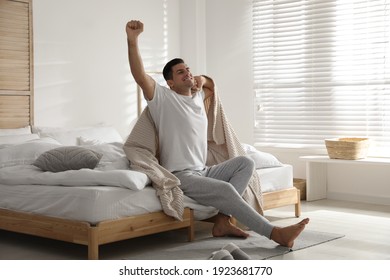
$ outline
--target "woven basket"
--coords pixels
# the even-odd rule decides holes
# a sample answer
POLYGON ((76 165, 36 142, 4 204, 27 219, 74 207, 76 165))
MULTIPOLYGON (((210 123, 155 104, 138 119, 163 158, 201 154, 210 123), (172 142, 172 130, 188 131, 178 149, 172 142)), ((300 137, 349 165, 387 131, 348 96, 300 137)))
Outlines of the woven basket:
POLYGON ((369 138, 337 138, 335 139, 326 139, 325 142, 329 158, 334 159, 340 159, 353 160, 366 158, 369 146, 369 138))

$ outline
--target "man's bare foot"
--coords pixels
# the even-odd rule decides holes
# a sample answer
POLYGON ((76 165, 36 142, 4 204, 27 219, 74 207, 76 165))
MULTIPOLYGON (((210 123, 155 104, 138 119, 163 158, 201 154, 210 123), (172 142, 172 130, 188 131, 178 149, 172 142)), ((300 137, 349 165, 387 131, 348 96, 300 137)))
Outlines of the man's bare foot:
POLYGON ((298 223, 290 226, 284 227, 276 227, 272 230, 271 235, 271 240, 272 240, 281 245, 286 247, 291 248, 293 247, 294 241, 304 229, 307 224, 309 223, 309 219, 307 218, 305 219, 304 219, 298 223))
POLYGON ((246 238, 250 235, 233 224, 231 223, 230 218, 231 217, 221 214, 216 215, 214 221, 214 226, 212 230, 212 235, 215 237, 232 236, 246 238))

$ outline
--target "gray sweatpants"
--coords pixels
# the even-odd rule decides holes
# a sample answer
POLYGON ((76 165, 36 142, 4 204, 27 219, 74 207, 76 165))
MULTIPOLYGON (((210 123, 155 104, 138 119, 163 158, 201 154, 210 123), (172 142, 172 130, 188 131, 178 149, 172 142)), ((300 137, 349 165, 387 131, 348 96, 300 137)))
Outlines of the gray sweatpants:
POLYGON ((250 158, 243 156, 239 156, 214 166, 208 167, 200 171, 190 170, 185 170, 173 173, 178 177, 181 182, 180 186, 185 195, 193 199, 199 203, 208 206, 213 206, 221 213, 235 217, 240 222, 252 230, 270 239, 272 230, 274 226, 266 219, 251 207, 242 197, 244 191, 248 184, 254 170, 254 162, 250 158))

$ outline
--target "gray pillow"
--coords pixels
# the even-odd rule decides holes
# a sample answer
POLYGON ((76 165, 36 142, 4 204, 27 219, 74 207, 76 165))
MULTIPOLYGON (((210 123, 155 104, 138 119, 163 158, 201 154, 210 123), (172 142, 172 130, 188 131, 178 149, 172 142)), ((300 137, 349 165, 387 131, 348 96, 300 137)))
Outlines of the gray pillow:
POLYGON ((82 147, 74 146, 64 146, 62 147, 56 148, 43 153, 36 160, 33 165, 38 167, 44 171, 59 172, 69 170, 78 170, 84 168, 94 169, 96 167, 103 155, 103 154, 82 147))

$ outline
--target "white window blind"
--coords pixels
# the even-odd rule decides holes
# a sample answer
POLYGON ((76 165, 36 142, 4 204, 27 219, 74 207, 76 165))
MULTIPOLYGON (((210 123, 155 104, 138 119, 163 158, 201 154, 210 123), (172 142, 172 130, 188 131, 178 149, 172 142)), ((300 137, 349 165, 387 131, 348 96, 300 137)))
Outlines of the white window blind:
POLYGON ((369 137, 372 141, 372 151, 376 151, 375 155, 390 155, 390 0, 311 0, 303 1, 253 0, 253 65, 254 69, 256 115, 255 124, 255 144, 280 147, 325 148, 324 139, 338 137, 369 137))

